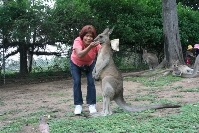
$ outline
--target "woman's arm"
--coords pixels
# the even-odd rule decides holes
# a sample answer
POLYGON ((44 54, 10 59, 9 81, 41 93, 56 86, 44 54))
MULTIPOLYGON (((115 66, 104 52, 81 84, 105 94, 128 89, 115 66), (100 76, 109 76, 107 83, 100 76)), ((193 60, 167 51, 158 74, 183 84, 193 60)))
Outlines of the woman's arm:
POLYGON ((75 51, 78 57, 81 58, 85 56, 92 48, 97 46, 99 43, 100 42, 91 42, 89 46, 82 50, 81 48, 75 48, 75 51))

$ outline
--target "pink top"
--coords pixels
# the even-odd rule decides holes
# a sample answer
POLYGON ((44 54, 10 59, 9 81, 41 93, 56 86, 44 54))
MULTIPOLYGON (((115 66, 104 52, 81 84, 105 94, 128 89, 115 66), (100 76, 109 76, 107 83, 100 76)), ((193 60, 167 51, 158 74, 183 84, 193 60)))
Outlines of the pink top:
POLYGON ((91 65, 96 56, 98 52, 101 47, 101 45, 97 45, 97 46, 92 48, 84 57, 80 58, 78 57, 75 51, 75 48, 82 48, 82 50, 86 48, 84 44, 83 43, 82 39, 79 37, 77 37, 74 41, 73 46, 73 50, 71 55, 71 59, 73 63, 79 66, 86 65, 91 65))
POLYGON ((195 44, 194 47, 195 49, 199 49, 199 44, 195 44))

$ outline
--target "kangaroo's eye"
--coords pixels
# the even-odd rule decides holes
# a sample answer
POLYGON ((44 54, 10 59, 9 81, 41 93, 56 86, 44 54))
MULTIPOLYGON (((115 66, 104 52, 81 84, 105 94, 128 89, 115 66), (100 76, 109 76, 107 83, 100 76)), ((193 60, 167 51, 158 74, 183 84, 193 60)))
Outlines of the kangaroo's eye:
POLYGON ((101 38, 104 36, 99 36, 101 38))

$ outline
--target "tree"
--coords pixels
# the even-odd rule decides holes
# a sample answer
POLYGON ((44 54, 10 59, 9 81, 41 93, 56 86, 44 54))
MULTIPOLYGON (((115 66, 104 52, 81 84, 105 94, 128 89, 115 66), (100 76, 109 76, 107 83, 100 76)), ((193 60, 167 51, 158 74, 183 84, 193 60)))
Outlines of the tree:
POLYGON ((180 63, 184 64, 184 62, 182 50, 180 39, 179 29, 178 24, 178 18, 177 13, 176 0, 162 0, 162 5, 163 21, 163 25, 164 43, 164 57, 165 55, 164 61, 165 63, 165 61, 169 63, 169 67, 171 65, 173 60, 179 60, 180 62, 180 63))
POLYGON ((97 24, 97 16, 96 16, 92 13, 89 5, 83 0, 56 0, 54 9, 53 10, 52 15, 53 16, 49 17, 56 25, 53 26, 54 30, 54 32, 52 35, 52 37, 58 42, 66 44, 64 45, 69 45, 71 46, 73 42, 73 39, 77 37, 79 34, 80 29, 85 25, 90 24, 94 25, 97 24), (55 26, 58 25, 57 27, 55 26))
POLYGON ((199 1, 197 0, 177 0, 177 3, 181 2, 184 6, 188 6, 192 8, 191 9, 195 10, 199 10, 199 1))
MULTIPOLYGON (((0 6, 0 36, 2 40, 2 33, 5 38, 4 40, 6 49, 14 48, 18 48, 5 56, 6 58, 17 53, 20 53, 20 62, 21 72, 27 73, 27 65, 29 66, 29 73, 31 70, 31 59, 34 54, 39 55, 57 55, 60 53, 49 53, 45 52, 45 45, 51 45, 71 47, 73 40, 78 34, 83 25, 90 24, 94 25, 99 33, 101 31, 106 27, 111 27, 115 26, 114 35, 113 33, 112 38, 120 38, 120 52, 116 52, 122 55, 125 54, 125 56, 132 55, 133 52, 141 52, 140 48, 143 47, 162 55, 164 47, 163 40, 163 25, 161 13, 161 0, 154 1, 148 0, 118 0, 114 2, 111 0, 56 0, 54 8, 50 8, 42 3, 42 1, 38 0, 32 5, 29 0, 3 0, 8 2, 4 5, 0 6), (27 63, 27 57, 29 62, 27 63)), ((184 47, 189 43, 193 43, 199 40, 198 32, 199 28, 198 24, 199 22, 199 13, 179 4, 178 7, 179 16, 180 35, 184 38, 180 39, 184 47)), ((168 60, 175 58, 180 58, 180 48, 178 48, 178 44, 176 44, 179 53, 167 55, 165 54, 168 60)), ((172 52, 170 49, 164 52, 172 52)), ((66 52, 59 47, 60 51, 66 52)), ((164 37, 171 37, 164 34, 164 37)), ((164 45, 170 48, 170 45, 164 45)))
POLYGON ((184 7, 180 2, 177 7, 178 9, 178 17, 179 23, 180 35, 181 39, 182 49, 186 50, 188 45, 192 45, 199 42, 199 33, 198 35, 199 27, 199 12, 192 9, 190 8, 192 7, 184 7))
MULTIPOLYGON (((162 0, 153 1, 151 0, 118 0, 114 2, 110 0, 88 0, 91 8, 92 6, 92 12, 98 17, 100 24, 98 28, 97 26, 98 31, 103 30, 106 26, 110 27, 115 26, 114 33, 112 36, 113 39, 115 37, 120 38, 120 53, 124 53, 128 50, 130 54, 134 52, 134 48, 139 49, 141 47, 145 47, 151 51, 158 53, 156 54, 162 56, 164 53, 164 43, 163 30, 162 7, 162 0)), ((199 12, 194 11, 190 8, 188 8, 179 3, 178 8, 177 6, 178 12, 179 24, 182 47, 184 50, 186 46, 187 48, 187 44, 192 44, 198 41, 199 37, 198 31, 199 25, 199 12)))
POLYGON ((48 17, 48 14, 49 8, 50 7, 42 5, 38 0, 38 3, 32 5, 28 0, 9 0, 5 4, 0 6, 0 34, 4 36, 3 44, 0 48, 4 46, 5 50, 7 50, 11 48, 16 48, 15 50, 10 52, 11 53, 6 54, 5 58, 7 58, 18 53, 20 53, 20 73, 24 75, 31 71, 32 62, 31 57, 32 59, 33 54, 40 55, 59 55, 59 53, 55 52, 50 52, 41 51, 41 49, 45 49, 46 44, 47 45, 55 45, 55 42, 49 37, 48 36, 48 31, 52 29, 47 30, 43 28, 48 22, 46 22, 44 18, 48 17), (30 60, 27 64, 27 57, 30 60), (29 63, 29 68, 27 68, 28 63, 29 63), (45 34, 42 33, 47 33, 45 34))

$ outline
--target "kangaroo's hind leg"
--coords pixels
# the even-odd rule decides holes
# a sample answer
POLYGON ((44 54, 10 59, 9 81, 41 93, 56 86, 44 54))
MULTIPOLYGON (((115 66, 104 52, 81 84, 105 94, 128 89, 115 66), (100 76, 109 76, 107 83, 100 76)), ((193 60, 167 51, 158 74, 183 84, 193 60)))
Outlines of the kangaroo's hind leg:
POLYGON ((104 77, 101 82, 101 91, 103 99, 103 108, 101 112, 97 112, 92 114, 91 113, 89 117, 95 117, 104 116, 111 115, 112 113, 110 105, 111 101, 111 99, 112 101, 115 94, 115 89, 113 87, 113 83, 115 82, 113 77, 111 76, 106 76, 108 77, 104 77))
POLYGON ((115 82, 114 77, 110 76, 106 76, 108 77, 104 77, 102 80, 102 87, 101 85, 102 89, 101 87, 103 99, 103 108, 102 112, 105 116, 107 115, 111 115, 112 113, 110 105, 111 101, 111 99, 112 101, 115 95, 115 90, 114 86, 115 88, 114 84, 115 82))

